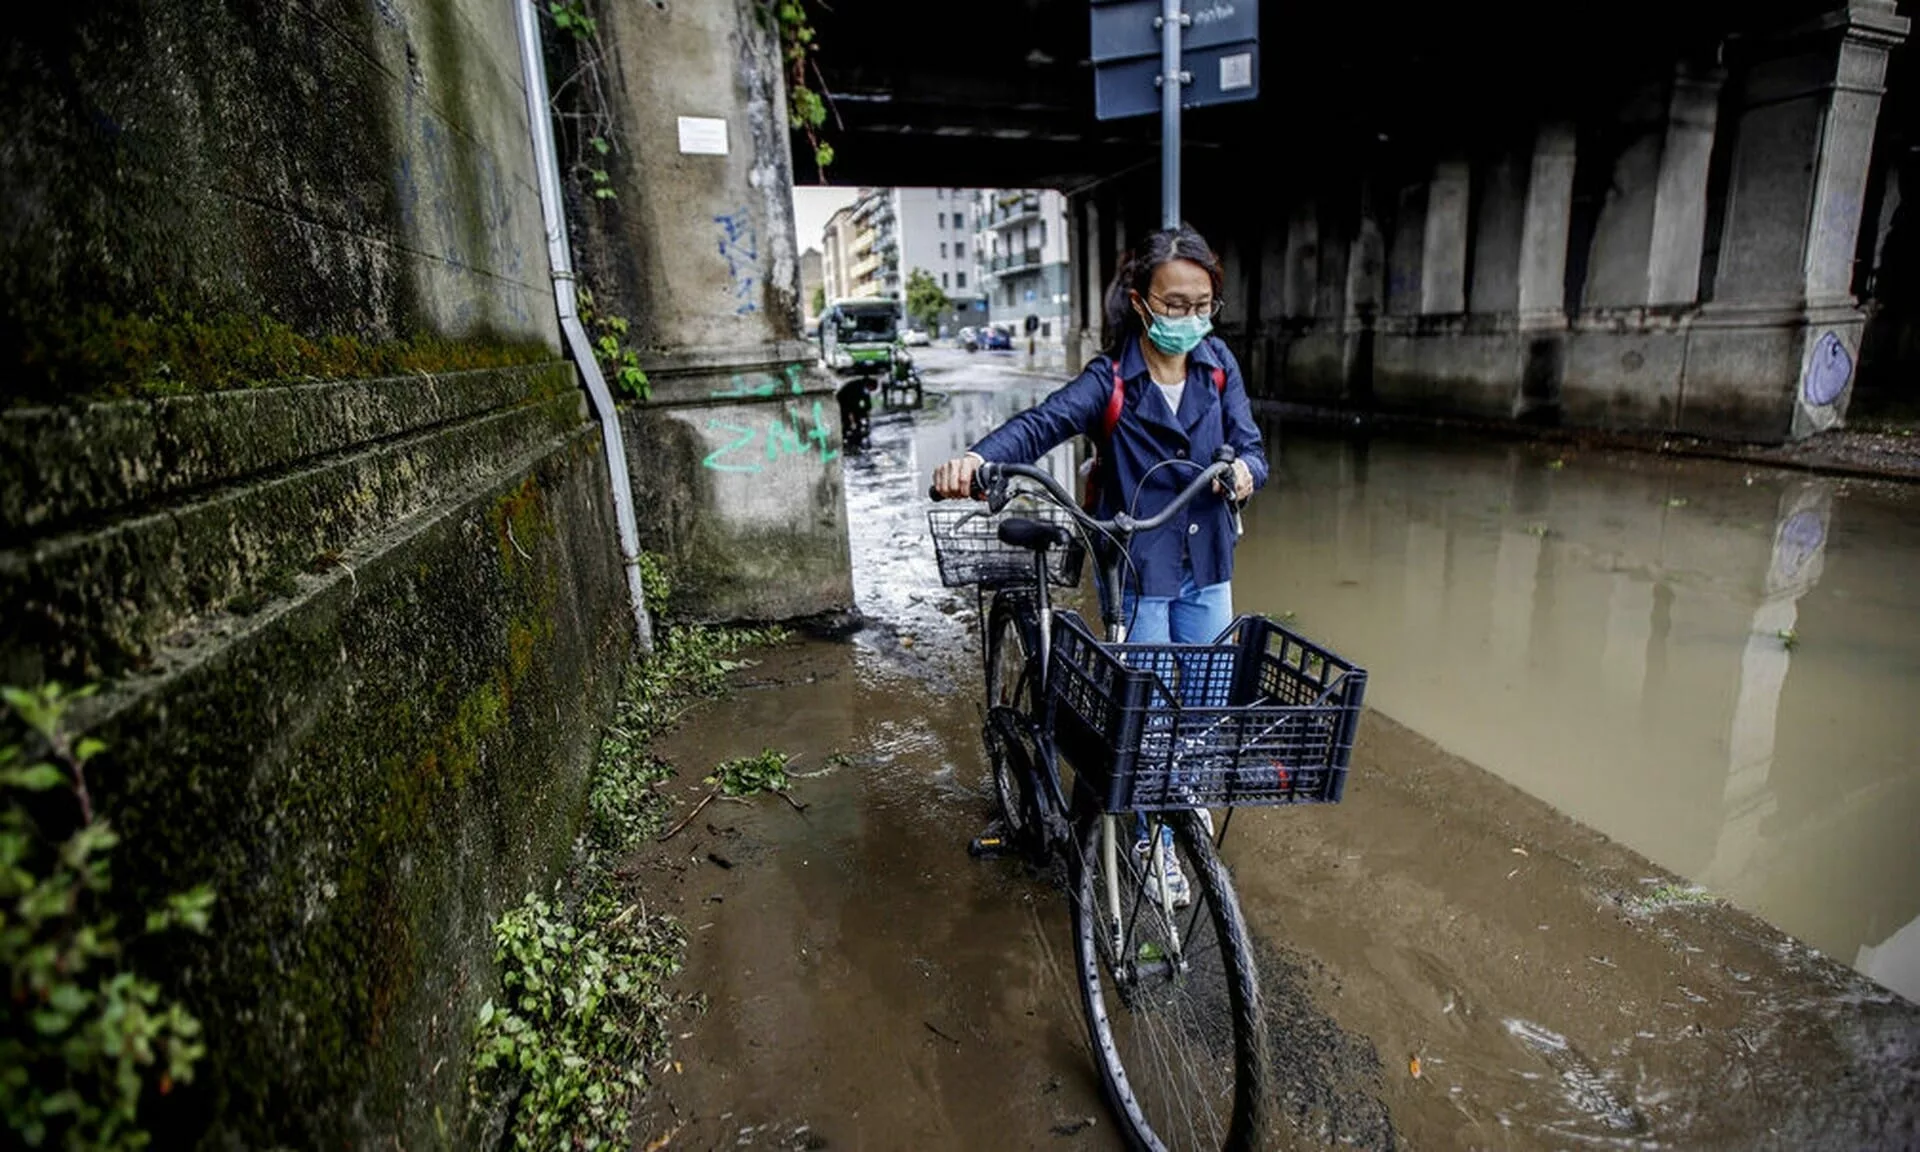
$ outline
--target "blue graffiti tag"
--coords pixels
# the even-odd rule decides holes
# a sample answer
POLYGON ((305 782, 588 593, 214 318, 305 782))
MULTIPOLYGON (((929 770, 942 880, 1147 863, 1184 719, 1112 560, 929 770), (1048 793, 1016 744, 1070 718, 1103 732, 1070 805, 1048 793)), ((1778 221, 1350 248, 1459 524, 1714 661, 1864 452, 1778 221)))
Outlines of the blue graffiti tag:
POLYGON ((735 315, 744 315, 758 310, 752 298, 758 259, 756 234, 749 213, 744 208, 737 212, 718 214, 713 217, 721 232, 718 244, 718 252, 726 262, 732 286, 731 294, 736 303, 735 315))

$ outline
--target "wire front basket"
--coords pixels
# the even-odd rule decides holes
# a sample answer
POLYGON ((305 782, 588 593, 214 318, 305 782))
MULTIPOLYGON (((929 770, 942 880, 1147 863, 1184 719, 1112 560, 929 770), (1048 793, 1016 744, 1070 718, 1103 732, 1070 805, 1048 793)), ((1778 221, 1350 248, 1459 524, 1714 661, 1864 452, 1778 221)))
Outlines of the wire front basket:
POLYGON ((1086 550, 1079 541, 1077 526, 1067 512, 1030 497, 1025 502, 1017 499, 999 514, 987 513, 985 505, 974 501, 946 502, 929 510, 928 519, 943 584, 948 587, 980 586, 988 590, 1034 583, 1034 552, 1001 542, 998 533, 1001 522, 1014 518, 1034 520, 1063 526, 1075 535, 1067 547, 1047 551, 1048 582, 1068 588, 1078 584, 1086 550))
POLYGON ((1055 612, 1048 693, 1056 740, 1062 752, 1108 812, 1224 806, 1333 802, 1341 798, 1363 700, 1366 673, 1266 617, 1240 616, 1219 643, 1210 645, 1102 644, 1075 612, 1055 612))

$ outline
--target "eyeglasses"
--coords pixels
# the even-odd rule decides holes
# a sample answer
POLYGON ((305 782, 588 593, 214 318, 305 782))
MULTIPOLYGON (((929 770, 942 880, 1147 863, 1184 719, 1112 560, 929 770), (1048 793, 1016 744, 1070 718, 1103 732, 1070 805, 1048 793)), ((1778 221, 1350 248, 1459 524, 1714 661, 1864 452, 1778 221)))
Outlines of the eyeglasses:
POLYGON ((1216 299, 1208 299, 1195 302, 1182 298, 1170 299, 1150 293, 1147 300, 1160 314, 1171 319, 1178 319, 1196 316, 1217 317, 1223 306, 1223 301, 1216 299))

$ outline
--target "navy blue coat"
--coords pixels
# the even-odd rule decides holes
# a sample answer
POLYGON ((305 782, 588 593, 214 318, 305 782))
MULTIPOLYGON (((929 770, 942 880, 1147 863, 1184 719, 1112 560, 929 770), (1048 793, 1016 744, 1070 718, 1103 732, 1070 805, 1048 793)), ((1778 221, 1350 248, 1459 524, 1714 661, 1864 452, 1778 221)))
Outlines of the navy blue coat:
MULTIPOLYGON (((1218 338, 1210 337, 1188 354, 1187 379, 1179 411, 1169 421, 1165 401, 1150 381, 1147 364, 1136 339, 1129 342, 1118 364, 1125 383, 1123 409, 1109 445, 1104 447, 1098 516, 1108 518, 1121 508, 1142 519, 1158 512, 1190 482, 1198 469, 1176 465, 1154 468, 1165 460, 1191 460, 1204 468, 1220 443, 1230 443, 1250 469, 1256 489, 1265 485, 1269 469, 1237 360, 1218 338), (1212 370, 1225 369, 1225 391, 1216 388, 1212 370)), ((1188 560, 1196 587, 1231 580, 1235 539, 1228 502, 1205 492, 1162 529, 1135 537, 1130 548, 1141 596, 1177 597, 1188 560)), ((990 462, 1030 463, 1075 435, 1085 435, 1099 444, 1112 390, 1110 362, 1104 355, 1091 362, 1075 379, 985 436, 971 450, 990 462)))

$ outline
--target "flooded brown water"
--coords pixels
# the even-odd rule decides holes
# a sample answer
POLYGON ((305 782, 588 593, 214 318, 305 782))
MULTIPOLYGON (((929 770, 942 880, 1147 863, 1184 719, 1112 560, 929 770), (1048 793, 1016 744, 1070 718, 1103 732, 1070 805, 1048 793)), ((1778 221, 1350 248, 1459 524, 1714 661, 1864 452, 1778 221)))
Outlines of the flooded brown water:
MULTIPOLYGON (((1558 552, 1578 522, 1563 506, 1548 523, 1531 496, 1487 497, 1489 518, 1504 501, 1524 510, 1517 530, 1555 560, 1521 635, 1467 610, 1464 590, 1434 597, 1388 558, 1398 545, 1380 493, 1347 502, 1373 518, 1365 548, 1340 532, 1331 493, 1289 505, 1290 490, 1379 482, 1389 450, 1376 443, 1356 470, 1345 445, 1288 438, 1280 481, 1254 505, 1242 562, 1243 607, 1296 612, 1302 628, 1377 669, 1349 788, 1340 806, 1241 812, 1225 846, 1259 948, 1276 1060, 1274 1148, 1899 1148, 1920 1146, 1920 1010, 1736 908, 1702 897, 1617 831, 1610 837, 1567 814, 1579 796, 1539 799, 1554 778, 1503 780, 1398 703, 1455 684, 1467 696, 1493 692, 1494 642, 1553 662, 1586 645, 1556 614, 1584 584, 1558 552), (1391 628, 1384 607, 1338 604, 1350 580, 1392 582, 1403 603, 1391 628), (1442 634, 1417 650, 1401 639, 1409 595, 1442 634)), ((670 792, 691 804, 715 761, 775 746, 797 756, 795 791, 804 813, 773 799, 710 806, 686 831, 633 861, 690 931, 685 990, 705 994, 711 1010, 687 1024, 636 1133, 643 1148, 671 1133, 670 1148, 1114 1148, 1066 963, 1066 902, 1051 878, 1011 861, 971 861, 963 846, 988 816, 970 596, 940 588, 924 529, 926 473, 1036 394, 1033 382, 961 367, 937 373, 927 409, 876 419, 873 446, 847 461, 857 598, 868 624, 849 640, 804 642, 766 654, 728 700, 701 706, 660 750, 680 769, 670 792)), ((1613 775, 1645 795, 1623 809, 1630 822, 1672 823, 1675 788, 1623 747, 1613 775)), ((1649 636, 1696 636, 1714 619, 1691 602, 1732 577, 1688 575, 1649 636)), ((1579 709, 1550 741, 1567 773, 1606 763, 1583 747, 1609 735, 1579 709)), ((1646 641, 1648 676, 1666 697, 1701 677, 1693 649, 1656 658, 1646 641)), ((1836 588, 1843 507, 1858 493, 1831 493, 1818 587, 1836 588)), ((1801 594, 1785 697, 1816 647, 1812 596, 1801 594)), ((1508 448, 1449 449, 1455 473, 1519 471, 1508 448)), ((1411 507, 1444 486, 1416 459, 1402 488, 1411 507)), ((1598 688, 1619 684, 1625 655, 1603 646, 1598 688)), ((1705 493, 1660 496, 1662 511, 1720 507, 1705 493)), ((1464 558, 1441 565, 1442 588, 1469 587, 1464 558)), ((1788 804, 1757 817, 1761 846, 1788 804)), ((1568 458, 1548 482, 1598 465, 1568 458)), ((1443 559, 1473 554, 1441 533, 1443 559)))
POLYGON ((1250 507, 1235 583, 1239 609, 1286 614, 1370 670, 1369 703, 1424 736, 1898 991, 1920 1001, 1920 580, 1920 504, 1913 491, 1728 464, 1512 444, 1339 440, 1283 433, 1279 480, 1250 507))

